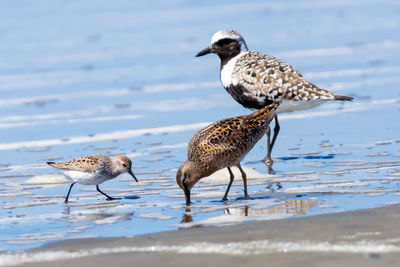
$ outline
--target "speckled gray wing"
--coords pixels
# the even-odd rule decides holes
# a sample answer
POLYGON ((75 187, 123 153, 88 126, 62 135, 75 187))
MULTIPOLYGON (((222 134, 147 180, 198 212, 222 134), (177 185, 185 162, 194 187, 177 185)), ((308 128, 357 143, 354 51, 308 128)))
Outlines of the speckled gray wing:
POLYGON ((107 165, 110 165, 109 158, 103 155, 91 155, 89 156, 85 156, 71 160, 67 162, 63 163, 59 163, 49 162, 48 164, 54 167, 61 169, 73 170, 85 172, 91 172, 107 165))
POLYGON ((249 52, 239 58, 235 66, 233 74, 235 79, 241 87, 243 96, 252 97, 260 103, 267 102, 265 103, 279 102, 283 99, 299 101, 299 100, 322 99, 335 99, 334 95, 328 91, 319 88, 305 79, 296 69, 289 65, 272 56, 258 52, 249 52))

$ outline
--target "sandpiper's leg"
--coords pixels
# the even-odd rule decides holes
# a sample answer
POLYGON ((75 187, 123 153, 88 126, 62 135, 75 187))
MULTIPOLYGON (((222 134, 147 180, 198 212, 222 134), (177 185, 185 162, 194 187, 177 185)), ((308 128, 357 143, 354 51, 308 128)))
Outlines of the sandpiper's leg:
POLYGON ((244 188, 244 199, 247 199, 245 200, 249 199, 249 196, 247 192, 247 177, 245 173, 241 167, 239 163, 237 166, 239 169, 242 175, 243 182, 244 188))
POLYGON ((64 202, 67 203, 68 203, 68 199, 72 188, 73 186, 76 182, 73 182, 70 186, 66 197, 64 202))
POLYGON ((98 185, 96 185, 96 187, 97 191, 101 193, 102 194, 107 197, 107 200, 113 200, 116 198, 113 198, 108 195, 100 190, 98 185))
POLYGON ((273 161, 271 157, 271 153, 277 137, 280 130, 280 126, 278 120, 277 115, 275 115, 275 121, 274 134, 271 141, 271 138, 270 140, 271 131, 270 127, 268 127, 266 132, 267 138, 267 154, 264 160, 265 163, 269 169, 269 173, 271 174, 273 161))
POLYGON ((231 186, 234 180, 234 175, 230 167, 227 167, 228 170, 230 174, 230 181, 226 190, 224 197, 223 196, 222 201, 226 201, 227 199, 228 194, 231 186))

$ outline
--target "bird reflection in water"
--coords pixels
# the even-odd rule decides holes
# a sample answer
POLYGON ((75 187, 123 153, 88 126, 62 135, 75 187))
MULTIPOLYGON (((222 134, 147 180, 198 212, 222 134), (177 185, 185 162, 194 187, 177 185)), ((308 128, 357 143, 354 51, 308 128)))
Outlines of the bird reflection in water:
POLYGON ((132 216, 134 215, 134 212, 124 213, 111 213, 103 212, 105 213, 100 212, 91 214, 83 214, 78 211, 71 211, 71 206, 70 208, 69 206, 64 209, 63 214, 66 215, 67 220, 72 221, 70 222, 83 221, 88 221, 99 222, 106 219, 110 219, 110 221, 116 221, 120 219, 128 220, 132 220, 132 216))
POLYGON ((184 213, 182 218, 181 223, 188 223, 193 222, 193 220, 190 207, 188 205, 185 209, 185 213, 184 213))
POLYGON ((270 190, 272 192, 276 192, 274 191, 279 190, 284 187, 280 184, 280 182, 273 183, 273 181, 271 184, 270 182, 266 188, 270 190), (276 184, 276 189, 274 188, 274 184, 276 184))
POLYGON ((227 215, 246 216, 250 216, 264 214, 284 214, 305 215, 312 208, 314 207, 317 201, 309 199, 288 199, 284 200, 282 205, 280 205, 265 209, 256 209, 246 206, 235 208, 229 208, 225 209, 224 214, 227 215))

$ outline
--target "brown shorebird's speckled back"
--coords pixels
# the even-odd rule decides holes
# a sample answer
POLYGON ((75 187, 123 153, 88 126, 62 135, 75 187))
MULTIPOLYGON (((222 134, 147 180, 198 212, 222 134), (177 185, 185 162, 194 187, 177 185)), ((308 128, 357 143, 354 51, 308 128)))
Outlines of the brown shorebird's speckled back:
POLYGON ((190 141, 188 145, 188 160, 195 162, 200 165, 203 170, 208 173, 212 173, 222 168, 230 166, 234 166, 240 162, 243 158, 262 137, 269 123, 274 117, 274 112, 280 104, 273 104, 264 108, 249 115, 237 117, 221 120, 212 124, 196 133, 190 141))

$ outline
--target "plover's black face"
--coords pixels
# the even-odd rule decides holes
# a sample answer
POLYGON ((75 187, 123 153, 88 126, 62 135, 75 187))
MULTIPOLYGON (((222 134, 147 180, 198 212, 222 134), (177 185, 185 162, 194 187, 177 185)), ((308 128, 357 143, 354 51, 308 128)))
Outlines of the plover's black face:
POLYGON ((221 58, 230 58, 235 56, 239 54, 241 50, 241 44, 237 40, 228 38, 223 38, 218 41, 205 49, 201 51, 196 55, 197 57, 205 55, 210 53, 214 53, 218 55, 221 58))
POLYGON ((202 56, 210 53, 214 53, 218 55, 222 60, 230 59, 230 58, 234 57, 243 51, 247 51, 247 47, 245 43, 243 38, 236 32, 231 30, 222 30, 215 33, 212 38, 211 46, 204 49, 197 54, 196 57, 202 56))

